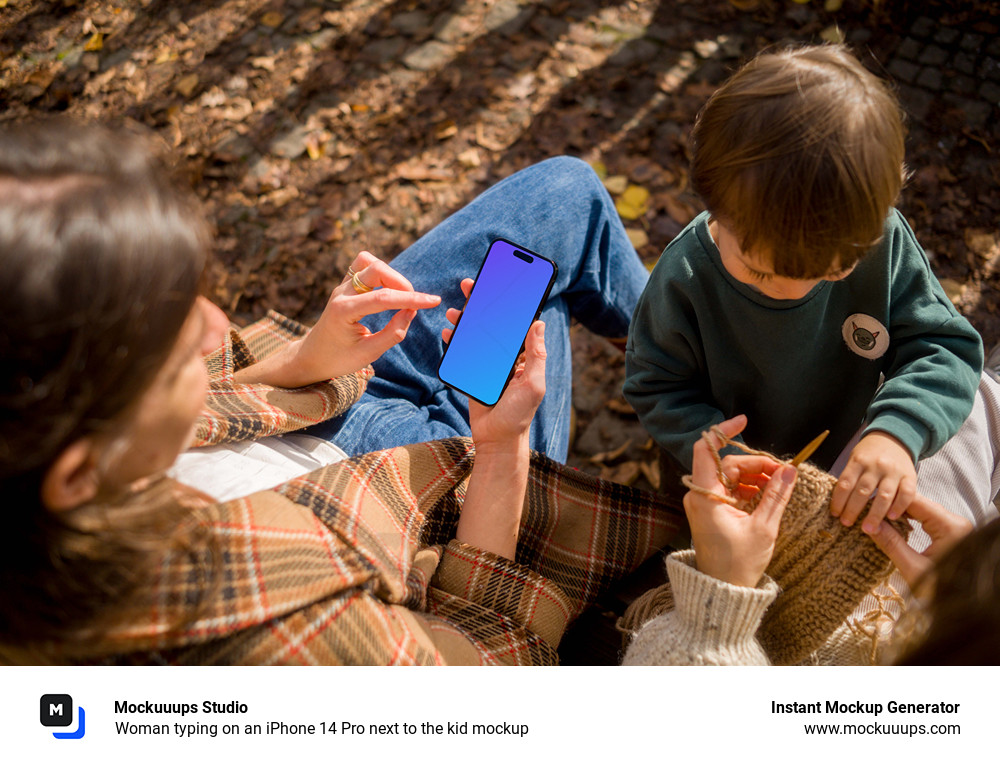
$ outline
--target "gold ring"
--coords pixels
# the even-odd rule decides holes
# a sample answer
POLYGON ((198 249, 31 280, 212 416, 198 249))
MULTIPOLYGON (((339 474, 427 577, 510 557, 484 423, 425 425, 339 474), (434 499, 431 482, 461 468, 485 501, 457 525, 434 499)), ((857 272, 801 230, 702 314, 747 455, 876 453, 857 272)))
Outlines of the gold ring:
POLYGON ((356 293, 361 294, 370 292, 374 289, 362 281, 357 273, 353 272, 353 270, 349 270, 352 285, 356 292, 356 293))

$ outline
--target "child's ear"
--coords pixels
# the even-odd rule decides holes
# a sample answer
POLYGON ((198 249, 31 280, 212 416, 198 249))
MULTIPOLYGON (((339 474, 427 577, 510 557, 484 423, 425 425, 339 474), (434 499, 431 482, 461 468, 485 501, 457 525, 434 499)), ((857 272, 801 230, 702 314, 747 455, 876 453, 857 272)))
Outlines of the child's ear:
POLYGON ((96 496, 99 486, 99 475, 97 469, 98 452, 92 439, 84 437, 72 443, 59 455, 46 472, 41 484, 41 499, 45 507, 54 512, 67 511, 82 505, 96 496))

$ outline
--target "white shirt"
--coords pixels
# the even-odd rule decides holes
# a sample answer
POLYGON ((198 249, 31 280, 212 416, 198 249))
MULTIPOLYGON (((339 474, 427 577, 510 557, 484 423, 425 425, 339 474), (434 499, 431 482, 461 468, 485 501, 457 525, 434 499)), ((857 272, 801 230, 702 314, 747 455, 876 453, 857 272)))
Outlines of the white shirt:
POLYGON ((274 487, 321 467, 341 461, 348 456, 340 448, 328 441, 303 434, 292 433, 237 443, 190 449, 180 454, 167 474, 176 480, 195 488, 220 501, 226 501, 274 487))

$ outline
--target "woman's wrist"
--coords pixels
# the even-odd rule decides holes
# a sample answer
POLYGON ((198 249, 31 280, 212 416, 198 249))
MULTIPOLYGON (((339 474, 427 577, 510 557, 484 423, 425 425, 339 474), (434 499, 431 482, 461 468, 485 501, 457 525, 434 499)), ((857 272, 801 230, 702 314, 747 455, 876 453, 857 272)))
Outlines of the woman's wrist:
POLYGON ((298 388, 318 382, 312 378, 307 370, 302 369, 299 356, 304 339, 297 339, 284 346, 272 355, 250 366, 238 371, 234 374, 234 381, 238 383, 255 384, 264 384, 284 388, 298 388))
POLYGON ((490 442, 478 447, 456 534, 457 540, 514 560, 530 465, 528 442, 526 437, 512 441, 490 442))

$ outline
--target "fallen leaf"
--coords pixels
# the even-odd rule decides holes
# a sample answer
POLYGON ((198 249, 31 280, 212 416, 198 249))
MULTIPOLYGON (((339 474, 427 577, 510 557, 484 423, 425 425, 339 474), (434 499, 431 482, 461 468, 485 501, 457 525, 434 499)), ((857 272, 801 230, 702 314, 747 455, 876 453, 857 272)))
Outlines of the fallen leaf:
POLYGON ((84 51, 92 52, 101 51, 103 48, 103 34, 96 30, 84 46, 84 51))
POLYGON ((843 3, 843 0, 825 0, 824 5, 824 10, 831 13, 839 11, 842 7, 843 3))
POLYGON ((640 470, 652 487, 656 490, 660 490, 661 478, 659 464, 658 462, 640 462, 640 470))
POLYGON ((632 444, 632 440, 628 439, 616 449, 606 452, 597 453, 588 459, 593 463, 610 463, 622 456, 632 444))
POLYGON ((325 155, 325 145, 319 135, 315 134, 311 134, 305 138, 305 142, 306 152, 311 160, 316 160, 325 155))
POLYGON ((455 135, 458 133, 458 128, 456 124, 453 120, 447 120, 439 123, 435 126, 435 138, 440 141, 455 135))
POLYGON ((640 464, 636 461, 627 461, 613 467, 603 467, 600 473, 601 478, 609 480, 619 484, 631 486, 639 476, 641 471, 640 464))
POLYGON ((965 290, 965 286, 956 280, 949 278, 941 278, 940 281, 941 285, 949 299, 954 303, 959 302, 965 290))
POLYGON ((197 87, 200 79, 196 73, 191 73, 177 80, 173 89, 185 98, 190 98, 197 87))
POLYGON ((478 122, 475 131, 475 140, 478 145, 489 151, 494 152, 504 151, 507 147, 508 143, 487 137, 485 125, 481 122, 478 122))
POLYGON ((478 150, 471 148, 458 155, 457 159, 462 166, 470 169, 479 167, 481 165, 481 161, 478 150))
POLYGON ((623 199, 619 199, 616 203, 616 209, 622 219, 626 221, 632 221, 641 217, 646 211, 629 204, 623 199))
POLYGON ((284 15, 276 11, 272 11, 264 14, 261 18, 261 23, 269 27, 276 28, 281 25, 284 19, 284 15))
POLYGON ((62 63, 42 63, 39 68, 29 74, 26 79, 26 82, 38 87, 43 91, 49 87, 56 76, 63 67, 62 63))
POLYGON ((607 409, 618 414, 629 415, 634 415, 635 412, 632 406, 626 401, 620 398, 616 398, 608 401, 606 404, 607 409))
POLYGON ((991 260, 997 253, 1000 248, 1000 240, 994 232, 982 229, 966 229, 964 238, 967 247, 980 258, 985 261, 991 260))
POLYGON ((410 181, 444 181, 453 179, 455 174, 451 171, 443 168, 433 168, 421 163, 415 161, 408 164, 398 166, 396 175, 399 178, 410 181))
POLYGON ((634 207, 643 209, 645 212, 650 196, 650 192, 645 187, 637 185, 631 185, 627 187, 622 195, 623 200, 634 207))
POLYGON ((624 175, 615 175, 613 176, 608 176, 603 178, 603 184, 610 194, 615 195, 622 194, 626 189, 628 185, 628 178, 624 175))
POLYGON ((602 181, 607 178, 607 172, 608 174, 607 166, 602 162, 597 160, 590 163, 591 167, 602 181))
POLYGON ((269 72, 273 72, 275 68, 275 56, 262 56, 250 59, 251 66, 257 69, 261 69, 269 72))
POLYGON ((638 251, 649 243, 649 237, 643 229, 639 228, 627 228, 626 233, 633 247, 638 251))
POLYGON ((827 27, 820 32, 820 37, 825 41, 832 44, 842 44, 846 38, 843 32, 838 25, 834 24, 827 27))
POLYGON ((683 201, 675 194, 669 192, 657 196, 657 202, 663 205, 669 217, 684 227, 698 214, 693 206, 683 201))
POLYGON ((169 48, 162 48, 159 52, 154 60, 153 64, 163 64, 177 59, 178 55, 175 51, 169 48))

